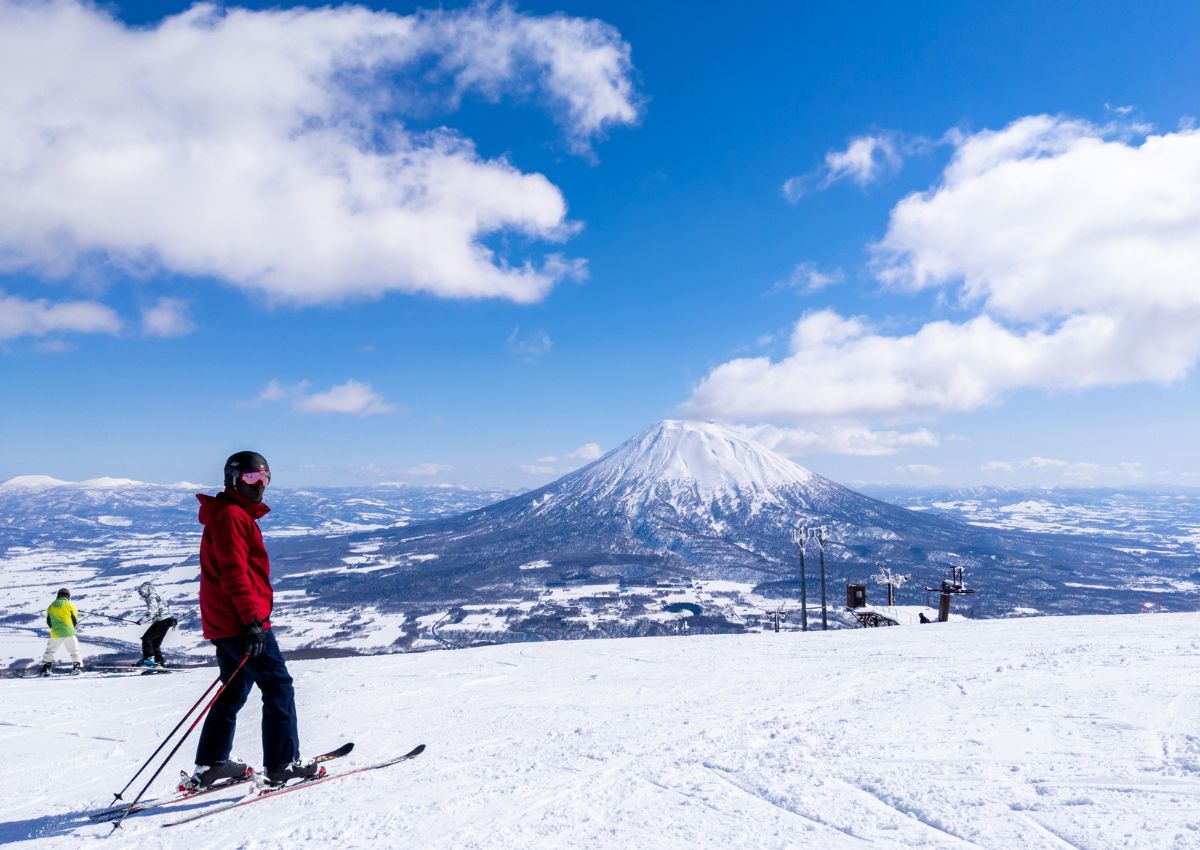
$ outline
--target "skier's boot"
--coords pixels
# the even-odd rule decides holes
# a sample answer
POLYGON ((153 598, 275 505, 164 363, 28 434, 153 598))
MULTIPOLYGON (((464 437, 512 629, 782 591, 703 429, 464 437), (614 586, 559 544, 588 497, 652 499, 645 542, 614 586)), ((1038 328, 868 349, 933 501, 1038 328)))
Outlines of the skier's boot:
POLYGON ((51 662, 44 662, 41 667, 40 671, 38 675, 42 677, 46 677, 51 674, 52 664, 51 662))
POLYGON ((320 764, 311 761, 306 763, 298 760, 282 768, 268 768, 266 772, 265 783, 270 786, 281 786, 293 780, 308 780, 322 775, 324 769, 320 764))
POLYGON ((154 668, 156 663, 153 658, 143 658, 139 665, 146 668, 154 668))
POLYGON ((71 671, 71 675, 77 675, 83 673, 83 667, 81 662, 74 662, 71 671))
POLYGON ((249 766, 241 761, 230 760, 207 766, 197 765, 192 775, 184 779, 180 784, 180 790, 203 790, 215 784, 244 778, 250 770, 249 766))

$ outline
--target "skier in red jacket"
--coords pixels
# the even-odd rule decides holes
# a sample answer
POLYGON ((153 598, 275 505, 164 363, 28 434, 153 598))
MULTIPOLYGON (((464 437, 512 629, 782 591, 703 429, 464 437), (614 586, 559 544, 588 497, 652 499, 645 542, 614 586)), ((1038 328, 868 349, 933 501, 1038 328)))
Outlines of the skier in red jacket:
POLYGON ((268 783, 277 784, 318 774, 319 765, 301 762, 293 683, 270 625, 273 601, 269 559, 257 521, 270 510, 261 500, 271 477, 267 460, 255 452, 243 451, 230 456, 224 467, 224 491, 214 497, 199 493, 199 521, 204 527, 200 551, 200 604, 203 635, 213 643, 225 688, 207 715, 199 739, 191 785, 206 788, 215 782, 244 777, 248 765, 230 758, 239 710, 244 704, 253 685, 257 684, 263 699, 262 730, 263 759, 268 783))

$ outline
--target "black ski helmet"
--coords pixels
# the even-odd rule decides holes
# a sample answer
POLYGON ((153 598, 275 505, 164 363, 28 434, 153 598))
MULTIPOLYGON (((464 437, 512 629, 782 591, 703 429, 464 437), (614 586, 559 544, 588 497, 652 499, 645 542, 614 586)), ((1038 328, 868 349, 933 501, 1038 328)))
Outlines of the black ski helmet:
POLYGON ((60 588, 57 593, 57 597, 70 599, 70 593, 69 589, 65 588, 60 588))
POLYGON ((252 451, 241 451, 230 456, 227 460, 224 467, 224 486, 233 487, 240 473, 253 470, 265 470, 269 472, 269 466, 264 456, 252 451))

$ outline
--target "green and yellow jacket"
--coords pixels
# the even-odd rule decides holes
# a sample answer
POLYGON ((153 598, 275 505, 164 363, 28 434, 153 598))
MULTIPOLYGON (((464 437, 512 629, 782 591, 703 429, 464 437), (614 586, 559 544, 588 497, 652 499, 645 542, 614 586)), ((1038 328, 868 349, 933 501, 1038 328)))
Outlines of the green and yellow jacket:
POLYGON ((51 637, 61 638, 75 635, 75 628, 78 619, 77 610, 71 601, 63 596, 55 600, 47 609, 46 621, 51 631, 51 637))

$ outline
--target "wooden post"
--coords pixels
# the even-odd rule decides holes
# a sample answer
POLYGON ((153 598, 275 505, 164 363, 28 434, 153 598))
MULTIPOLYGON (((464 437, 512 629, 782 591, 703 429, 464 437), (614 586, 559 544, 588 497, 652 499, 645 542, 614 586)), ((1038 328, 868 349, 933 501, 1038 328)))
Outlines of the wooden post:
POLYGON ((947 589, 944 588, 940 596, 938 622, 947 622, 948 620, 952 595, 947 589))

